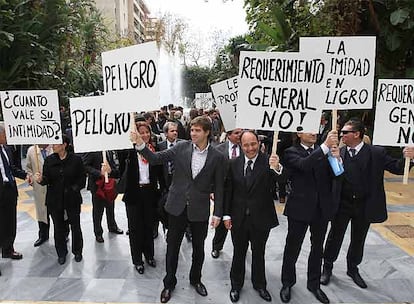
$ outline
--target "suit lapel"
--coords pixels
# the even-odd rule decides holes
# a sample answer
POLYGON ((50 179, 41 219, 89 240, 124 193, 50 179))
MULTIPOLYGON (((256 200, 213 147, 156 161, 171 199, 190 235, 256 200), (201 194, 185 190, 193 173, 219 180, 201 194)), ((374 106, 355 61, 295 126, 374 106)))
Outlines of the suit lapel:
POLYGON ((345 153, 347 153, 347 147, 345 146, 341 148, 340 151, 340 155, 343 161, 344 161, 346 156, 345 153))
POLYGON ((215 149, 210 145, 208 149, 207 157, 204 165, 197 176, 196 177, 196 178, 203 174, 203 172, 207 169, 205 168, 210 168, 212 165, 212 149, 215 149))
POLYGON ((230 159, 229 156, 229 142, 227 139, 224 146, 225 150, 224 148, 224 154, 226 158, 226 159, 230 159))
POLYGON ((188 145, 185 149, 183 154, 184 154, 182 159, 185 161, 185 170, 187 173, 191 178, 192 180, 192 169, 191 167, 192 159, 193 145, 190 141, 188 145))

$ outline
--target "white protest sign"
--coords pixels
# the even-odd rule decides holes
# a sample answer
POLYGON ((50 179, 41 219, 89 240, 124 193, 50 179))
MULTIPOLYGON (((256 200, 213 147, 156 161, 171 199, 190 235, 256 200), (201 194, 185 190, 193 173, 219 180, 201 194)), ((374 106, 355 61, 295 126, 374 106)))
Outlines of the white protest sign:
POLYGON ((237 113, 236 126, 240 128, 244 128, 264 130, 318 132, 322 107, 322 101, 317 97, 323 85, 326 68, 323 61, 305 56, 299 53, 267 52, 241 52, 239 69, 237 113))
POLYGON ((209 93, 195 93, 195 104, 196 108, 201 109, 209 109, 213 107, 213 103, 214 101, 213 96, 211 92, 207 92, 209 93))
POLYGON ((300 37, 300 53, 322 59, 325 63, 327 67, 324 88, 320 93, 320 98, 324 101, 323 109, 336 109, 340 110, 349 109, 371 109, 373 105, 374 76, 375 68, 376 37, 300 37))
POLYGON ((59 107, 58 104, 58 92, 55 90, 36 90, 32 91, 0 91, 1 106, 6 128, 7 144, 57 144, 62 143, 62 134, 59 107))
POLYGON ((214 96, 216 102, 216 106, 220 112, 220 116, 223 122, 226 131, 230 131, 236 128, 236 115, 238 95, 238 76, 231 78, 211 85, 212 92, 214 96))
POLYGON ((155 41, 122 48, 102 53, 102 68, 104 87, 104 94, 114 94, 114 102, 105 105, 107 112, 119 113, 126 112, 149 111, 155 108, 159 108, 159 73, 158 69, 159 59, 159 51, 155 41))
POLYGON ((374 125, 373 144, 377 145, 392 146, 400 146, 414 145, 414 79, 380 79, 378 82, 375 121, 374 125))
POLYGON ((72 131, 74 147, 76 153, 112 150, 131 149, 133 146, 129 138, 130 132, 130 117, 129 113, 111 113, 106 111, 106 104, 113 101, 109 95, 101 96, 70 98, 70 107, 72 123, 72 131))

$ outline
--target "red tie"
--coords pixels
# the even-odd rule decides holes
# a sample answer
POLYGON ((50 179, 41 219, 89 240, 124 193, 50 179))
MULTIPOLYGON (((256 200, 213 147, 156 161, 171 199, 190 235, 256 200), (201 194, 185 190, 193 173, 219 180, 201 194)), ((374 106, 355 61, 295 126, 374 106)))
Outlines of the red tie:
POLYGON ((237 157, 237 151, 236 151, 237 149, 237 145, 235 143, 232 147, 232 152, 231 159, 233 159, 237 157))

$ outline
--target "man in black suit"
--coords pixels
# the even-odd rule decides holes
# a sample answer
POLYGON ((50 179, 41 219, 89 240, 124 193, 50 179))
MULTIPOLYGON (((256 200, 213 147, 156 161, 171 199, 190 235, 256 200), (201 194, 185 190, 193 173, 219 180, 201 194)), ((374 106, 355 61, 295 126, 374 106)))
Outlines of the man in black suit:
POLYGON ((252 272, 251 277, 254 289, 258 291, 260 297, 267 301, 271 302, 271 296, 266 287, 265 264, 265 249, 270 230, 278 225, 278 221, 273 198, 273 191, 276 186, 277 178, 281 173, 282 169, 277 155, 272 155, 269 160, 267 156, 259 151, 260 146, 257 134, 252 131, 244 131, 241 135, 241 144, 244 154, 235 159, 230 161, 225 190, 225 210, 223 218, 226 228, 231 230, 234 249, 230 275, 231 281, 230 298, 232 302, 238 302, 240 295, 240 291, 244 284, 246 254, 250 241, 252 252, 252 272))
POLYGON ((14 165, 12 155, 6 144, 5 128, 4 123, 0 122, 0 182, 0 246, 2 249, 2 258, 22 259, 22 254, 15 251, 14 248, 14 243, 16 235, 17 218, 16 220, 17 213, 16 209, 17 205, 18 190, 16 184, 15 177, 26 180, 27 176, 26 172, 18 168, 14 165))
MULTIPOLYGON (((387 155, 386 150, 382 147, 365 144, 363 140, 365 129, 363 123, 358 119, 351 119, 345 123, 341 131, 343 142, 345 146, 341 148, 340 153, 344 166, 345 171, 341 186, 341 192, 339 209, 331 225, 324 251, 324 263, 321 283, 325 285, 329 283, 332 272, 333 264, 337 259, 349 221, 351 220, 351 239, 347 254, 347 273, 360 288, 367 288, 366 283, 359 274, 358 265, 362 262, 364 245, 370 223, 381 223, 387 219, 386 198, 383 178, 385 169, 394 174, 403 174, 404 168, 404 159, 395 159, 387 155)), ((404 156, 412 159, 414 155, 414 147, 408 147, 403 150, 404 156)))
POLYGON ((105 209, 106 213, 107 224, 109 232, 116 234, 123 234, 123 230, 119 228, 116 222, 114 212, 114 201, 110 202, 97 196, 96 193, 98 189, 97 180, 104 177, 105 173, 107 173, 109 177, 116 178, 120 177, 119 171, 116 167, 114 160, 112 151, 105 151, 107 161, 104 163, 102 152, 93 152, 84 154, 82 158, 88 175, 88 182, 87 189, 91 192, 92 198, 92 210, 93 222, 95 238, 98 243, 104 243, 102 226, 101 224, 104 211, 105 209))
POLYGON ((329 299, 320 288, 320 284, 323 244, 329 220, 333 218, 339 203, 339 192, 337 188, 337 178, 333 173, 327 157, 328 152, 339 159, 338 139, 337 131, 331 131, 321 146, 316 145, 317 137, 316 133, 297 133, 299 143, 285 150, 284 161, 291 180, 292 189, 284 210, 288 220, 288 231, 284 251, 281 278, 283 287, 280 292, 281 301, 285 303, 290 302, 291 294, 291 288, 296 282, 296 270, 295 265, 297 261, 306 232, 309 226, 310 232, 311 248, 308 261, 307 280, 307 287, 321 303, 329 303, 329 299))
MULTIPOLYGON (((237 128, 227 132, 227 139, 225 142, 218 145, 215 148, 224 155, 227 164, 229 159, 234 159, 238 157, 243 154, 242 150, 240 146, 240 136, 243 129, 237 128)), ((215 230, 215 234, 212 243, 212 249, 211 256, 216 259, 220 256, 220 252, 223 248, 226 238, 228 230, 224 226, 223 220, 215 230)), ((227 166, 225 171, 227 173, 227 166)))
POLYGON ((166 275, 163 280, 164 288, 161 293, 160 299, 162 303, 168 302, 177 282, 176 274, 179 252, 182 240, 188 222, 193 234, 192 241, 193 253, 190 274, 190 283, 200 295, 207 296, 207 289, 201 281, 201 273, 204 260, 204 242, 207 235, 208 221, 210 213, 210 194, 214 188, 215 202, 211 226, 217 227, 222 217, 223 209, 224 169, 222 165, 224 161, 223 156, 209 144, 208 139, 211 133, 211 124, 207 117, 197 117, 191 121, 191 141, 182 141, 170 149, 153 153, 145 145, 140 135, 136 132, 131 131, 131 141, 136 143, 136 148, 151 164, 162 164, 169 161, 174 161, 174 172, 166 203, 165 209, 169 215, 168 222, 166 265, 166 275))

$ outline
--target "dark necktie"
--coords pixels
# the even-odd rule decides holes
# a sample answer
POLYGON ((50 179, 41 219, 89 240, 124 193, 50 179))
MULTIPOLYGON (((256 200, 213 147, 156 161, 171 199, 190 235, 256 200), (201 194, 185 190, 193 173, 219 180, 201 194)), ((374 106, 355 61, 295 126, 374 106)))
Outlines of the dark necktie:
POLYGON ((5 174, 8 179, 8 180, 10 183, 14 183, 15 182, 11 169, 10 165, 5 154, 5 151, 3 146, 0 146, 0 150, 1 158, 3 163, 4 171, 5 169, 5 174))
POLYGON ((245 172, 245 177, 247 186, 249 187, 251 185, 252 181, 252 175, 253 171, 251 166, 253 162, 252 160, 248 160, 247 165, 245 172))
MULTIPOLYGON (((169 174, 173 174, 174 170, 174 163, 173 161, 169 161, 168 164, 168 172, 169 174)), ((173 143, 170 143, 169 146, 170 150, 174 145, 173 143)))
POLYGON ((349 150, 351 157, 354 157, 356 154, 356 149, 352 148, 349 149, 349 150))
POLYGON ((45 149, 41 149, 41 153, 44 160, 46 159, 47 155, 47 153, 45 149))
POLYGON ((313 152, 314 149, 310 147, 310 148, 307 149, 306 151, 307 151, 309 155, 313 152))
POLYGON ((233 159, 237 157, 237 146, 235 143, 232 147, 232 152, 231 159, 233 159))

